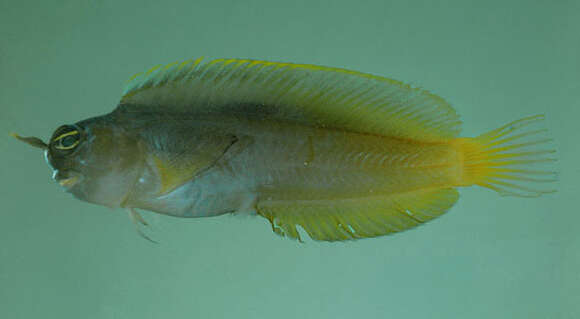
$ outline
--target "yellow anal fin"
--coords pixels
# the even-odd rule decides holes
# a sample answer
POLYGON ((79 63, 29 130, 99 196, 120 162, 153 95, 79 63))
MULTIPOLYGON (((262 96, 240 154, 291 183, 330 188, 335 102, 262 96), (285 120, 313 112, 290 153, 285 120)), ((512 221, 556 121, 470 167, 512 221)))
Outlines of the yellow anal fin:
POLYGON ((442 189, 421 190, 400 194, 395 194, 387 196, 332 200, 262 200, 257 203, 257 212, 271 222, 273 231, 279 235, 301 240, 297 227, 304 229, 312 239, 323 241, 338 241, 381 236, 411 228, 437 217, 449 210, 459 198, 456 190, 452 188, 442 189))

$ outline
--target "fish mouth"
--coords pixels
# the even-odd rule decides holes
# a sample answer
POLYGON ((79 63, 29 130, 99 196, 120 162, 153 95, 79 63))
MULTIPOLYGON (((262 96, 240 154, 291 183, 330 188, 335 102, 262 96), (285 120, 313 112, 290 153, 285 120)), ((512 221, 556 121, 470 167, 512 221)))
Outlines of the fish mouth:
POLYGON ((64 171, 54 170, 53 174, 53 178, 57 183, 58 181, 59 185, 67 189, 71 188, 77 184, 82 180, 82 175, 76 172, 72 171, 64 171))

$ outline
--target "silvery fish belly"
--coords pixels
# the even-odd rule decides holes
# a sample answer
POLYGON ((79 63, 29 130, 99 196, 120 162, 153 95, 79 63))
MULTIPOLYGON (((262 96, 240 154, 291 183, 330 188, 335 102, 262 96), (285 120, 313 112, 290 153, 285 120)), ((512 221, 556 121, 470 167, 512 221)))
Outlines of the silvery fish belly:
POLYGON ((452 107, 438 96, 387 78, 341 69, 307 65, 248 60, 215 60, 205 63, 198 59, 154 68, 131 79, 117 108, 112 113, 57 128, 48 144, 37 138, 14 136, 30 145, 45 149, 47 161, 54 170, 54 178, 78 199, 102 205, 129 209, 134 221, 145 223, 135 209, 142 209, 179 217, 203 217, 243 211, 252 212, 269 220, 275 233, 299 240, 304 233, 316 240, 336 241, 380 236, 414 227, 447 212, 458 199, 457 187, 478 185, 506 195, 533 197, 552 192, 551 188, 539 187, 556 179, 551 165, 554 159, 541 115, 526 117, 475 137, 459 137, 461 122, 452 107))

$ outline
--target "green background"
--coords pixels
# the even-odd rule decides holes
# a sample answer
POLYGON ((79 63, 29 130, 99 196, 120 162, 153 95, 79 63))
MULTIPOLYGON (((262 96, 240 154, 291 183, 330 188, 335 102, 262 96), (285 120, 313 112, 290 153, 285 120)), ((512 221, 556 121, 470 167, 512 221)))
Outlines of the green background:
POLYGON ((580 243, 578 127, 579 109, 580 1, 267 1, 263 0, 147 1, 80 0, 48 1, 0 0, 0 318, 495 318, 580 318, 580 243), (137 235, 126 213, 77 201, 54 184, 40 152, 8 137, 10 131, 47 138, 58 125, 109 112, 118 101, 125 79, 154 65, 198 56, 251 58, 336 66, 387 76, 426 88, 449 100, 463 117, 465 136, 472 136, 523 116, 544 113, 558 149, 560 177, 558 193, 536 199, 504 197, 480 188, 461 189, 461 201, 447 214, 423 227, 393 236, 347 243, 299 243, 274 236, 266 219, 235 216, 184 220, 145 213, 155 230, 153 236, 162 243, 154 246, 137 235))

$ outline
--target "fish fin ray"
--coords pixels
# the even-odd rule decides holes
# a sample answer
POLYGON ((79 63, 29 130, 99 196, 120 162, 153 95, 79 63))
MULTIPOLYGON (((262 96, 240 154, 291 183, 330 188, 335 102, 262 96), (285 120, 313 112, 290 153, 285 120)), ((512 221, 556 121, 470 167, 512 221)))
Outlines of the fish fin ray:
POLYGON ((320 241, 340 241, 381 236, 409 229, 433 219, 441 215, 450 209, 458 199, 458 192, 453 188, 445 189, 419 190, 406 193, 372 197, 337 200, 279 200, 273 199, 259 200, 256 205, 257 213, 269 220, 275 233, 279 235, 295 239, 302 240, 297 228, 302 228, 312 239, 320 241))
POLYGON ((149 225, 145 220, 139 213, 135 208, 129 208, 128 212, 129 214, 130 219, 135 227, 136 230, 139 235, 143 238, 155 244, 159 244, 160 243, 156 241, 151 238, 143 231, 142 227, 148 227, 149 225))
POLYGON ((134 105, 156 109, 161 108, 166 112, 181 112, 207 114, 219 114, 232 111, 232 105, 255 105, 255 113, 268 114, 270 119, 373 134, 427 141, 439 141, 458 136, 461 124, 458 116, 451 106, 440 97, 429 92, 388 78, 342 69, 303 64, 280 63, 254 60, 232 59, 218 59, 203 63, 198 59, 158 67, 132 77, 123 93, 120 105, 134 105))
POLYGON ((167 150, 153 152, 152 159, 161 180, 159 194, 165 194, 175 189, 216 164, 239 139, 233 135, 209 135, 198 138, 192 137, 187 144, 188 148, 180 149, 175 151, 167 150))
POLYGON ((495 191, 505 196, 536 197, 556 191, 552 184, 558 180, 558 174, 553 164, 556 160, 553 139, 547 137, 548 131, 544 127, 544 115, 534 115, 517 120, 474 138, 458 138, 453 143, 460 154, 463 169, 460 179, 461 186, 478 185, 495 191))

